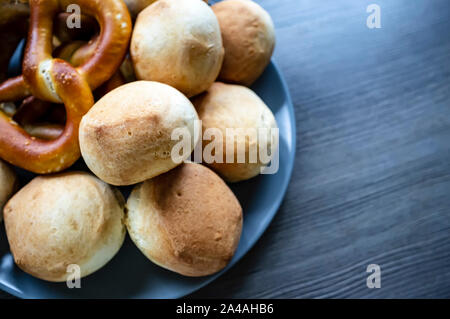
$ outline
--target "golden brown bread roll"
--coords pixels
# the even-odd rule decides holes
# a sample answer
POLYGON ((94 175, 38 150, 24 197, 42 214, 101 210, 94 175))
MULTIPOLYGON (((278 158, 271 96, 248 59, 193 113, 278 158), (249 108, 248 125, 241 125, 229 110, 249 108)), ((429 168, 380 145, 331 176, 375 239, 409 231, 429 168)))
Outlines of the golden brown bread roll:
POLYGON ((123 222, 124 218, 124 199, 120 193, 88 173, 80 172, 72 172, 36 178, 18 192, 6 205, 4 211, 4 220, 8 239, 15 262, 24 271, 40 279, 55 282, 65 281, 68 275, 68 265, 76 265, 80 267, 82 277, 89 275, 104 266, 119 250, 125 238, 126 230, 123 222))
POLYGON ((210 275, 223 269, 231 260, 235 252, 241 235, 243 216, 240 204, 228 186, 213 172, 202 165, 191 163, 185 163, 173 170, 136 186, 129 198, 127 204, 128 211, 126 222, 129 234, 136 245, 150 260, 160 266, 183 275, 195 277, 210 275))
POLYGON ((137 78, 141 80, 157 81, 173 86, 189 97, 196 95, 204 91, 217 79, 222 63, 224 54, 219 25, 217 19, 209 6, 201 0, 159 0, 140 13, 137 19, 132 38, 130 50, 137 78))
POLYGON ((3 208, 7 201, 11 197, 17 186, 17 178, 15 173, 10 166, 5 163, 0 159, 0 221, 2 221, 3 213, 3 208))
POLYGON ((278 127, 274 116, 267 106, 253 91, 246 87, 238 85, 227 84, 216 82, 210 87, 206 93, 195 98, 193 102, 195 105, 203 127, 203 149, 212 142, 206 138, 205 132, 210 129, 219 131, 222 135, 223 157, 218 151, 214 152, 215 156, 220 158, 222 163, 215 159, 213 163, 209 163, 207 158, 204 158, 210 167, 224 178, 227 182, 237 182, 253 178, 261 173, 261 169, 267 165, 268 161, 264 163, 259 155, 261 150, 267 150, 267 154, 273 156, 271 150, 276 151, 278 146, 277 136, 271 134, 273 129, 278 127), (232 159, 231 163, 227 161, 227 138, 231 140, 231 146, 235 141, 234 154, 230 154, 232 159), (245 159, 238 163, 238 149, 245 149, 245 159), (249 154, 252 150, 257 154, 252 164, 249 154), (267 141, 260 139, 260 134, 266 133, 262 130, 267 130, 267 141), (234 135, 227 136, 227 129, 237 129, 234 135), (243 129, 241 133, 238 129, 243 129))
POLYGON ((225 55, 222 69, 218 78, 222 81, 240 84, 249 86, 259 78, 269 63, 275 46, 275 35, 274 26, 270 16, 266 11, 255 2, 248 0, 225 0, 211 6, 219 21, 225 50, 225 55))
POLYGON ((132 185, 166 172, 180 164, 174 162, 171 155, 172 149, 178 141, 171 139, 172 133, 176 128, 184 128, 188 130, 192 138, 190 152, 181 160, 187 159, 200 138, 200 132, 194 132, 194 126, 198 116, 191 102, 181 93, 175 89, 162 83, 145 81, 137 81, 122 86, 110 92, 97 102, 81 121, 80 130, 80 146, 83 158, 90 169, 101 179, 110 184, 117 185, 132 185))

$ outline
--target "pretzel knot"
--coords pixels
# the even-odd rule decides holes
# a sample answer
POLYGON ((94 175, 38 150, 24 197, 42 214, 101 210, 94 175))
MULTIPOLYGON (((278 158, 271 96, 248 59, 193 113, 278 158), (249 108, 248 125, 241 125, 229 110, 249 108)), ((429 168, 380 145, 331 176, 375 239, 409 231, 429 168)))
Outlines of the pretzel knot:
POLYGON ((53 140, 44 140, 31 136, 22 128, 4 113, 0 111, 0 157, 15 165, 36 173, 43 174, 61 171, 72 165, 80 156, 78 137, 78 130, 81 119, 94 104, 92 91, 111 78, 120 65, 126 53, 131 33, 131 19, 123 0, 30 0, 30 25, 27 44, 22 69, 23 75, 9 80, 0 85, 0 102, 21 100, 31 94, 42 100, 55 103, 64 103, 66 109, 67 119, 63 133, 57 138, 53 140), (95 17, 100 27, 100 36, 95 42, 96 47, 91 57, 82 64, 76 68, 61 59, 53 59, 52 54, 52 38, 53 22, 56 15, 71 4, 79 5, 82 10, 83 14, 95 17))

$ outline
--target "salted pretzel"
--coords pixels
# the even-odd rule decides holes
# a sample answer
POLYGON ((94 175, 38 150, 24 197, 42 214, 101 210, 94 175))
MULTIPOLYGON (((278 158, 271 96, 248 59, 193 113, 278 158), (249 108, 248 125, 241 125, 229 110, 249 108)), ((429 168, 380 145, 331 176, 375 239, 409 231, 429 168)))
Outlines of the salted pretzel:
MULTIPOLYGON (((30 135, 47 140, 51 140, 56 138, 61 135, 64 129, 65 117, 65 111, 61 112, 61 106, 40 100, 32 95, 24 100, 14 114, 12 118, 24 128, 30 135), (48 117, 53 117, 50 123, 48 117), (60 119, 64 119, 63 123, 60 119)), ((95 35, 89 42, 76 40, 59 46, 53 53, 54 56, 69 62, 72 66, 78 66, 85 62, 94 54, 99 36, 95 35)), ((109 92, 127 82, 122 72, 122 64, 119 71, 118 69, 111 78, 94 91, 94 99, 98 100, 109 92)), ((60 30, 65 29, 60 26, 60 30)), ((62 17, 61 13, 58 17, 62 17)))
MULTIPOLYGON (((30 96, 22 101, 18 108, 14 106, 15 112, 11 112, 13 120, 22 126, 26 132, 35 137, 47 140, 52 140, 57 138, 63 133, 66 115, 61 105, 40 100, 33 96, 30 96)), ((76 40, 59 46, 54 52, 53 55, 68 62, 74 66, 79 66, 87 60, 94 54, 98 35, 95 35, 89 42, 76 40)), ((125 60, 119 70, 115 72, 111 78, 94 91, 94 99, 98 100, 109 92, 120 86, 128 82, 123 74, 122 68, 125 62, 125 60)))
POLYGON ((13 164, 33 172, 43 174, 61 171, 70 166, 79 158, 80 154, 78 138, 78 128, 82 117, 94 104, 92 90, 98 87, 109 79, 119 67, 126 53, 131 33, 131 19, 127 9, 122 0, 95 1, 91 0, 30 0, 30 25, 21 76, 8 80, 0 85, 0 101, 17 101, 23 99, 31 94, 38 99, 54 103, 64 103, 67 117, 66 124, 63 132, 57 139, 49 141, 37 138, 30 135, 9 117, 0 111, 0 157, 13 164), (79 5, 83 14, 96 18, 101 31, 92 57, 78 67, 73 67, 67 62, 52 57, 52 38, 53 20, 58 13, 64 11, 69 4, 79 5))
MULTIPOLYGON (((58 105, 40 100, 32 96, 25 98, 21 104, 11 115, 14 121, 21 125, 27 133, 35 137, 47 140, 52 140, 57 138, 63 133, 66 115, 63 109, 58 105)), ((73 65, 77 65, 78 60, 84 60, 84 58, 77 49, 84 45, 84 41, 77 41, 68 44, 60 48, 55 55, 60 58, 69 62, 73 65), (79 53, 74 56, 74 51, 79 53)), ((96 101, 111 91, 127 83, 127 81, 121 71, 122 65, 120 70, 116 71, 112 77, 93 92, 96 101)), ((90 51, 85 46, 81 51, 90 55, 90 51)))
MULTIPOLYGON (((59 58, 68 62, 73 66, 77 67, 84 63, 93 56, 98 45, 99 33, 97 21, 91 17, 85 15, 81 15, 81 28, 71 29, 67 27, 66 22, 71 16, 67 13, 59 13, 54 20, 54 32, 53 45, 57 45, 56 49, 52 52, 54 57, 59 58)), ((52 140, 58 138, 63 132, 66 119, 66 115, 62 105, 40 100, 34 96, 30 96, 22 101, 18 109, 15 105, 11 107, 14 111, 11 116, 14 121, 24 128, 24 130, 32 136, 47 140, 52 140)), ((110 79, 94 91, 94 97, 98 97, 99 92, 101 95, 107 89, 113 88, 112 85, 117 85, 117 71, 110 79)))

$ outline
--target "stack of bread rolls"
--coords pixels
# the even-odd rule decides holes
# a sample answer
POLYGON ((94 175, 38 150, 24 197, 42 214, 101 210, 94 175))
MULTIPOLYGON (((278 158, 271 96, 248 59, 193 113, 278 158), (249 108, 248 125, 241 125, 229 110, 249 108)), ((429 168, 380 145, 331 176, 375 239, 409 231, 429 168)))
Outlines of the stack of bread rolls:
MULTIPOLYGON (((276 139, 245 138, 240 141, 246 160, 241 163, 195 163, 190 160, 195 149, 205 150, 204 134, 209 129, 217 129, 222 133, 224 146, 228 138, 226 129, 277 129, 277 123, 269 107, 248 87, 259 78, 270 61, 275 45, 274 25, 267 12, 251 0, 225 0, 211 6, 202 0, 124 0, 134 21, 134 30, 130 41, 129 58, 122 66, 122 81, 102 92, 101 97, 82 119, 79 130, 79 142, 82 156, 91 172, 68 171, 53 175, 38 176, 12 196, 17 184, 15 175, 9 166, 0 161, 0 207, 4 207, 4 222, 12 254, 17 265, 28 274, 47 281, 60 282, 67 280, 69 265, 79 265, 82 277, 97 271, 116 255, 123 243, 126 231, 141 252, 156 265, 185 276, 206 276, 222 270, 232 259, 238 246, 243 226, 243 213, 240 203, 227 184, 244 181, 257 176, 268 163, 260 160, 249 162, 249 153, 252 146, 276 148, 278 143, 276 139), (173 136, 177 129, 190 137, 179 159, 174 161, 174 149, 179 141, 173 136), (116 187, 134 185, 127 201, 116 187)), ((228 158, 225 145, 221 151, 223 159, 228 158)))

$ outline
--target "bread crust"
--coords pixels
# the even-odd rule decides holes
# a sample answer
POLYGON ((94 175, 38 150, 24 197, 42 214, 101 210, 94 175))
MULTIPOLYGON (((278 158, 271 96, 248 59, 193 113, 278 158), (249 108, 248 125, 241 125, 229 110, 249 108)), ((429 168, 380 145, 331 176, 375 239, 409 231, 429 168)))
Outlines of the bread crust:
MULTIPOLYGON (((237 182, 253 178, 261 173, 261 169, 265 166, 258 154, 257 163, 252 163, 249 159, 249 154, 252 149, 256 149, 259 154, 259 149, 264 146, 267 150, 278 149, 278 140, 271 137, 267 139, 265 146, 258 135, 253 136, 249 133, 247 139, 245 136, 240 140, 238 136, 234 139, 235 145, 234 163, 227 163, 227 152, 226 148, 227 140, 227 128, 243 129, 244 135, 246 129, 251 129, 248 131, 254 131, 259 135, 259 129, 267 129, 267 132, 278 127, 276 120, 273 114, 266 104, 250 89, 243 86, 216 82, 210 87, 206 93, 192 100, 202 122, 203 135, 205 135, 205 131, 212 128, 219 129, 223 137, 222 143, 223 147, 223 151, 222 164, 216 161, 207 165, 229 182, 237 182), (245 163, 238 163, 237 152, 240 148, 245 149, 245 163)), ((211 141, 207 140, 203 140, 203 150, 211 141)))
MULTIPOLYGON (((132 185, 166 172, 180 164, 172 160, 171 151, 178 141, 171 139, 172 132, 178 128, 187 129, 192 137, 191 146, 191 152, 200 138, 200 132, 195 132, 194 126, 198 116, 192 104, 182 93, 171 87, 161 83, 145 81, 136 81, 117 88, 100 99, 81 121, 80 130, 80 146, 82 155, 87 165, 99 178, 112 185, 132 185)), ((190 156, 189 152, 182 160, 190 156)))
POLYGON ((255 82, 262 74, 269 63, 275 47, 275 34, 274 25, 270 16, 266 11, 255 2, 248 0, 226 0, 214 4, 212 8, 218 19, 220 25, 225 51, 224 62, 218 79, 225 82, 235 83, 249 86, 255 82))
POLYGON ((159 0, 141 12, 137 19, 131 42, 130 51, 137 78, 142 80, 157 81, 174 87, 189 97, 199 94, 208 88, 216 79, 221 69, 224 53, 219 25, 217 19, 209 6, 201 0, 159 0))
POLYGON ((224 268, 231 260, 237 247, 242 229, 242 209, 238 201, 230 189, 214 172, 199 164, 186 163, 169 172, 139 185, 132 191, 127 203, 128 212, 126 220, 128 231, 132 239, 141 251, 152 261, 162 267, 186 276, 196 277, 209 275, 217 272, 224 268))
POLYGON ((122 245, 126 234, 124 223, 124 200, 119 191, 113 190, 110 186, 85 172, 70 172, 56 175, 36 177, 16 194, 7 204, 4 209, 5 228, 12 253, 16 264, 27 273, 44 280, 54 282, 61 282, 66 280, 68 275, 68 266, 75 264, 80 267, 82 277, 89 275, 104 266, 118 251, 122 245))

